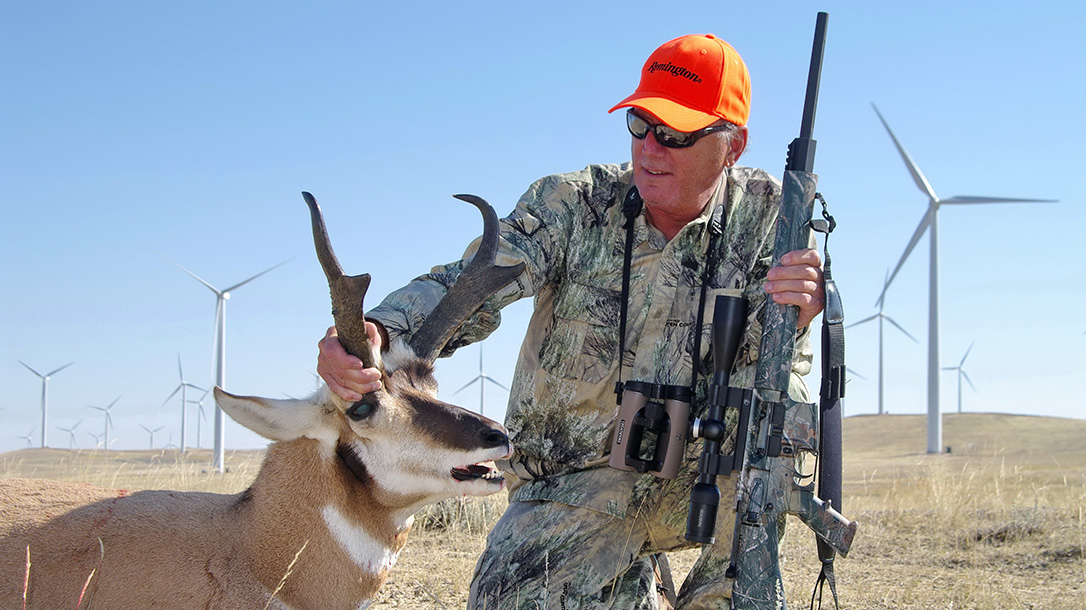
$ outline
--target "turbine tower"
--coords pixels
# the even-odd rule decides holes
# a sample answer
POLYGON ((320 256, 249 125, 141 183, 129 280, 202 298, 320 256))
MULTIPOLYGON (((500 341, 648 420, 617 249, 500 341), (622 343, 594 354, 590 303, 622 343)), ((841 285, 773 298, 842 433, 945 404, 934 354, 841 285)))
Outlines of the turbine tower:
POLYGON ((190 388, 197 390, 203 390, 205 389, 185 381, 182 368, 180 355, 178 352, 178 367, 180 383, 163 403, 163 406, 180 391, 182 400, 181 413, 181 438, 180 449, 181 453, 185 453, 186 449, 186 427, 187 389, 190 388))
POLYGON ((189 403, 197 405, 198 410, 198 414, 196 418, 196 448, 202 448, 201 441, 201 421, 206 422, 207 419, 203 404, 210 392, 210 390, 205 390, 204 394, 201 396, 199 400, 190 400, 189 403))
POLYGON ((109 431, 112 421, 110 411, 119 400, 121 396, 119 396, 105 408, 91 405, 87 407, 104 412, 104 424, 103 447, 107 451, 109 448, 110 442, 109 435, 109 431))
POLYGON ((1053 200, 1010 198, 979 196, 955 196, 944 200, 938 197, 916 164, 902 146, 877 108, 872 104, 877 115, 889 134, 919 189, 929 197, 928 207, 877 301, 881 303, 890 284, 921 237, 930 227, 929 286, 928 361, 927 382, 927 453, 938 453, 942 452, 942 426, 939 399, 939 334, 938 279, 938 208, 945 204, 972 204, 1026 202, 1053 202, 1053 200))
POLYGON ((38 377, 42 379, 42 397, 41 401, 42 419, 41 448, 47 448, 47 431, 48 395, 48 382, 50 378, 58 372, 74 364, 71 362, 43 375, 20 360, 19 362, 25 367, 38 377))
MULTIPOLYGON (((175 262, 173 264, 205 286, 217 296, 216 309, 214 342, 215 364, 215 385, 225 390, 225 343, 226 321, 225 314, 226 302, 230 297, 231 291, 235 290, 257 278, 289 262, 285 261, 224 289, 220 290, 202 278, 175 262)), ((224 469, 225 414, 216 403, 214 419, 214 449, 213 468, 221 473, 224 469)))
MULTIPOLYGON (((890 317, 883 312, 884 300, 880 298, 877 304, 879 309, 877 313, 847 326, 845 328, 857 326, 876 319, 878 319, 878 415, 884 415, 884 321, 888 322, 915 342, 919 344, 919 341, 890 317)), ((884 292, 888 281, 888 276, 885 284, 884 282, 884 292)))
POLYGON ((508 388, 487 375, 483 371, 483 355, 482 346, 480 343, 479 368, 479 375, 457 390, 454 395, 465 389, 478 381, 480 384, 480 401, 479 414, 484 416, 484 405, 485 383, 489 382, 494 384, 508 392, 508 388))
POLYGON ((973 342, 966 351, 957 367, 943 367, 943 370, 952 370, 957 372, 957 382, 958 414, 962 413, 962 379, 964 378, 969 384, 972 389, 976 392, 975 386, 963 368, 964 363, 970 352, 975 342, 973 342))

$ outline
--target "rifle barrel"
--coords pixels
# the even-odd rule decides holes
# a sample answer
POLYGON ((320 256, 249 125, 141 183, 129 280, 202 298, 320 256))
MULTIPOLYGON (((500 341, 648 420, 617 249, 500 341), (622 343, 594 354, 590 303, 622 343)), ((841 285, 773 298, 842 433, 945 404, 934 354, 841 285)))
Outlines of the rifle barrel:
POLYGON ((817 15, 815 32, 803 114, 800 133, 800 138, 812 138, 820 83, 821 69, 824 53, 828 14, 820 11, 817 15))

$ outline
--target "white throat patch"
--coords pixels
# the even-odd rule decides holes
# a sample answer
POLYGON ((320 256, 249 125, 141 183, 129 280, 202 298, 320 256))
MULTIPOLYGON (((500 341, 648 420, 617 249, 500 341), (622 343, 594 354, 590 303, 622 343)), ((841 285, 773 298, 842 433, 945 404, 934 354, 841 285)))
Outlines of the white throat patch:
POLYGON ((356 565, 363 569, 375 574, 383 573, 392 567, 397 561, 398 553, 372 537, 365 529, 349 520, 335 507, 327 504, 321 511, 325 522, 333 537, 356 565))

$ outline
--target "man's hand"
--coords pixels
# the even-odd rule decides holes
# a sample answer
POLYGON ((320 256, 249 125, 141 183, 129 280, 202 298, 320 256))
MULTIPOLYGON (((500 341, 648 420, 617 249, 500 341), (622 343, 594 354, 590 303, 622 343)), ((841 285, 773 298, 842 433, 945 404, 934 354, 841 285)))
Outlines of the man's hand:
MULTIPOLYGON (((360 400, 364 394, 378 390, 382 387, 380 370, 376 368, 364 368, 360 359, 347 353, 339 342, 335 326, 328 329, 325 336, 318 344, 319 350, 317 372, 333 392, 345 400, 354 402, 360 400)), ((367 321, 365 325, 374 349, 378 354, 382 344, 382 335, 375 324, 367 321)))
POLYGON ((819 253, 813 249, 791 251, 782 257, 781 265, 770 269, 767 275, 765 290, 777 304, 796 305, 799 309, 798 328, 805 328, 824 309, 823 275, 819 253))

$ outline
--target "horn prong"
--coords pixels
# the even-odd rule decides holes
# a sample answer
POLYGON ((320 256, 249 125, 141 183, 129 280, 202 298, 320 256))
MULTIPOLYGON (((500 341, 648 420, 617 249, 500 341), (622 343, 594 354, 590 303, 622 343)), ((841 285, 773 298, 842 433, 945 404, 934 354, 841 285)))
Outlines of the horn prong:
POLYGON ((318 259, 327 278, 331 296, 333 316, 340 343, 348 353, 359 358, 367 368, 375 368, 378 364, 365 326, 364 315, 364 298, 370 282, 370 276, 366 274, 351 276, 345 275, 333 251, 320 208, 315 198, 309 193, 303 191, 302 195, 310 211, 314 243, 318 259))

